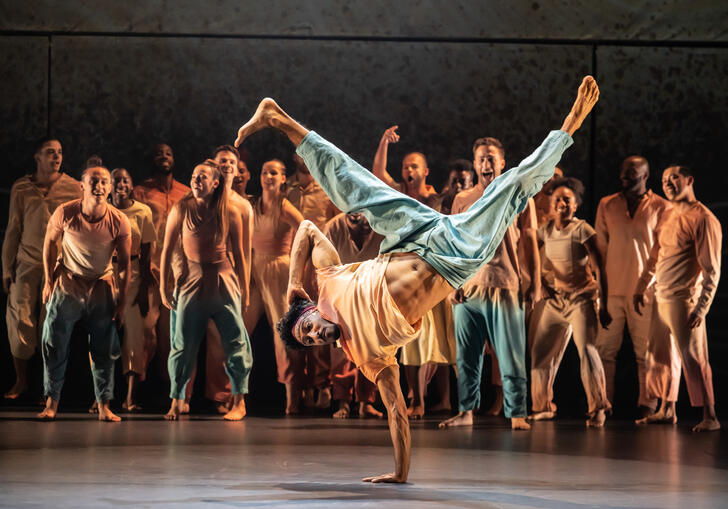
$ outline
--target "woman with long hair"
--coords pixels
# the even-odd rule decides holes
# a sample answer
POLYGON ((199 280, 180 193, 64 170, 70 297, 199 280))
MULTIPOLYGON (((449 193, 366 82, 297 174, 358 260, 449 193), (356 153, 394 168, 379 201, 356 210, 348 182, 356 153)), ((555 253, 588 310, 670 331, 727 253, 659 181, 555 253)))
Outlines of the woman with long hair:
POLYGON ((235 208, 228 206, 228 193, 223 176, 215 161, 209 159, 195 167, 191 180, 191 192, 176 204, 168 217, 161 260, 160 291, 164 305, 173 311, 171 322, 171 349, 168 361, 172 403, 165 417, 169 420, 176 420, 184 407, 185 390, 195 364, 200 343, 205 335, 208 320, 213 319, 219 332, 226 357, 225 369, 231 381, 233 400, 232 409, 223 417, 227 420, 240 420, 246 415, 244 394, 248 392, 248 380, 252 364, 252 356, 249 339, 241 314, 245 265, 243 261, 242 220, 235 208), (185 269, 176 282, 174 290, 168 284, 174 247, 179 241, 185 258, 185 269))
POLYGON ((293 237, 303 219, 302 215, 285 197, 286 167, 281 161, 274 159, 262 164, 260 180, 263 194, 254 202, 254 214, 252 272, 250 295, 250 303, 244 318, 252 332, 264 311, 274 333, 274 343, 278 382, 286 385, 286 414, 298 414, 303 385, 304 365, 304 353, 287 350, 274 326, 286 312, 286 296, 289 273, 290 255, 293 237))

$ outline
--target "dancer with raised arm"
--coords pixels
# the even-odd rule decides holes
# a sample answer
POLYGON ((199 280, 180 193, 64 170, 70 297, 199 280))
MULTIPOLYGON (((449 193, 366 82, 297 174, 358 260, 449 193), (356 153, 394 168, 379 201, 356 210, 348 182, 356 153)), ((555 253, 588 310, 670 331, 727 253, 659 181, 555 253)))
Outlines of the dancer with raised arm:
POLYGON ((240 286, 245 279, 245 264, 243 260, 243 229, 241 216, 237 208, 229 205, 225 180, 217 164, 209 159, 195 167, 191 180, 191 193, 174 205, 168 217, 161 259, 160 293, 164 305, 175 312, 171 322, 174 327, 168 365, 171 384, 170 396, 172 403, 165 419, 176 420, 184 409, 186 387, 196 360, 199 347, 210 319, 215 322, 227 358, 225 368, 231 382, 233 398, 232 409, 223 416, 227 420, 241 420, 246 414, 244 396, 248 391, 248 380, 252 364, 251 347, 241 313, 243 291, 240 286), (180 241, 186 261, 187 273, 174 289, 169 285, 173 250, 180 241), (227 251, 232 253, 232 265, 227 251))
POLYGON ((467 212, 453 216, 444 215, 393 189, 315 133, 309 131, 292 119, 272 99, 264 99, 251 120, 239 129, 236 145, 254 132, 271 127, 280 130, 293 142, 314 177, 338 208, 347 213, 360 211, 366 216, 373 230, 385 236, 378 259, 341 266, 339 256, 326 237, 308 221, 303 222, 294 240, 288 295, 291 308, 278 325, 282 337, 293 347, 332 343, 339 339, 345 352, 378 387, 388 413, 389 426, 394 448, 395 472, 363 479, 370 482, 406 482, 409 470, 411 442, 405 402, 399 386, 399 370, 394 355, 399 347, 416 338, 422 317, 431 308, 461 286, 489 260, 507 228, 528 201, 550 177, 564 150, 573 143, 571 136, 580 126, 598 100, 598 88, 593 77, 584 77, 575 101, 560 130, 551 132, 539 148, 518 166, 495 180, 467 212), (317 304, 309 301, 301 283, 305 265, 310 260, 318 270, 319 299, 317 304))

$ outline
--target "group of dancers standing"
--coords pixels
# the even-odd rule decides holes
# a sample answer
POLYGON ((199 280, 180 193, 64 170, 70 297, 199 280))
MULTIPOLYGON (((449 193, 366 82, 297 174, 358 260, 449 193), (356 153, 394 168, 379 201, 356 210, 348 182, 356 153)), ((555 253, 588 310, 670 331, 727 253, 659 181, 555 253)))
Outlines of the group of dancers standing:
MULTIPOLYGON (((298 295, 316 301, 324 280, 327 292, 350 293, 352 289, 322 278, 313 247, 319 231, 336 251, 340 264, 359 264, 393 250, 392 233, 367 218, 392 215, 383 203, 351 203, 352 199, 333 195, 311 166, 325 165, 313 156, 294 155, 292 173, 278 158, 265 161, 260 170, 261 196, 251 197, 245 191, 251 176, 236 147, 223 144, 193 170, 189 187, 175 180, 173 148, 160 144, 153 149, 153 174, 135 187, 127 169, 108 170, 99 159, 89 160, 79 182, 61 171, 62 145, 51 136, 38 142, 34 155, 36 171, 14 182, 2 254, 3 284, 8 295, 7 326, 17 381, 4 397, 15 399, 28 388, 28 362, 39 346, 43 357, 45 407, 39 418, 55 419, 63 385, 71 333, 81 319, 87 328, 97 411, 101 420, 120 421, 109 405, 113 397, 114 366, 119 356, 127 384, 124 411, 138 411, 137 391, 155 354, 166 362, 172 403, 166 417, 172 421, 188 411, 200 344, 206 343, 206 393, 228 420, 243 419, 252 359, 249 335, 264 314, 272 328, 277 378, 286 388, 286 414, 297 414, 304 404, 328 409, 335 402, 333 417, 346 418, 357 408, 360 416, 383 417, 375 406, 379 374, 391 362, 389 349, 373 364, 342 342, 306 343, 306 309, 293 321, 294 337, 309 349, 291 348, 286 314, 298 295), (300 245, 311 231, 310 259, 300 265, 291 261, 295 238, 300 245)), ((544 182, 517 205, 503 206, 503 228, 494 227, 493 240, 466 281, 447 276, 448 268, 420 254, 451 285, 447 296, 430 306, 405 341, 394 342, 409 386, 409 418, 423 417, 427 385, 438 394, 435 410, 450 410, 450 368, 456 368, 459 413, 439 424, 443 428, 472 425, 474 411, 480 407, 483 354, 493 354, 494 412, 503 411, 514 429, 529 429, 529 421, 555 418, 553 385, 559 365, 571 337, 579 353, 581 379, 587 398, 587 426, 602 427, 614 396, 615 362, 627 327, 638 365, 640 423, 677 422, 675 408, 682 369, 692 405, 704 408, 704 417, 696 431, 718 429, 704 322, 716 291, 720 270, 721 226, 713 214, 694 197, 694 175, 687 166, 671 165, 661 175, 665 200, 647 188, 648 160, 630 155, 616 173, 622 190, 600 200, 594 227, 575 216, 585 191, 582 183, 551 164, 544 182), (530 351, 531 406, 528 410, 526 350, 530 351)), ((384 185, 425 206, 400 209, 401 224, 424 224, 430 213, 454 217, 476 209, 507 173, 505 146, 493 136, 476 139, 471 162, 462 158, 449 164, 447 186, 438 193, 427 181, 429 170, 426 155, 416 152, 404 155, 399 183, 387 171, 387 148, 400 139, 395 125, 383 132, 371 171, 384 185)), ((351 303, 363 322, 374 322, 366 305, 351 303)), ((396 240, 404 246, 417 227, 396 240)))

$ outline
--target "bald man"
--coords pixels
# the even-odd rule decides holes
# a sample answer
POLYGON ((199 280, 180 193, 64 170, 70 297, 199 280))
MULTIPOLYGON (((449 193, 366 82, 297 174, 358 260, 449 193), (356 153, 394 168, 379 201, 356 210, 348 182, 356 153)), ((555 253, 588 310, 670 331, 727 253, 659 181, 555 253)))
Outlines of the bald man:
POLYGON ((44 390, 47 398, 45 409, 37 416, 43 420, 55 420, 63 384, 72 330, 76 322, 83 320, 87 327, 95 396, 101 421, 121 421, 119 417, 112 413, 109 405, 113 397, 115 360, 120 356, 120 346, 117 328, 123 325, 130 274, 131 227, 126 215, 106 202, 111 189, 111 176, 105 167, 94 167, 84 170, 81 183, 83 198, 60 205, 50 219, 43 244, 43 256, 45 280, 42 296, 47 312, 43 327, 42 346, 44 365, 44 390), (115 251, 120 278, 116 289, 112 265, 112 256, 115 251), (61 258, 57 258, 59 242, 61 246, 61 258))

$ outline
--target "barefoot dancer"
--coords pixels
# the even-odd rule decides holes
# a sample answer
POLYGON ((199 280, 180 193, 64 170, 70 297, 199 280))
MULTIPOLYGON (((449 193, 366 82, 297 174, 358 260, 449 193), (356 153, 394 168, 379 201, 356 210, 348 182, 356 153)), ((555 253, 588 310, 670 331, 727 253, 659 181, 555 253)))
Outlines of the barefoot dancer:
MULTIPOLYGON (((521 296, 520 285, 524 271, 519 261, 519 246, 527 245, 528 273, 538 273, 538 251, 533 232, 536 221, 533 200, 529 199, 525 209, 507 229, 492 258, 462 289, 456 290, 450 298, 453 305, 457 348, 458 392, 459 413, 439 424, 440 428, 473 425, 473 411, 480 406, 481 375, 484 346, 493 354, 492 377, 496 391, 496 400, 489 413, 497 415, 503 405, 506 418, 511 419, 511 428, 527 430, 531 427, 525 420, 527 413, 526 399, 527 387, 525 359, 526 355, 526 336, 524 300, 521 296)), ((478 185, 459 194, 453 202, 452 211, 456 214, 469 210, 502 172, 505 167, 504 148, 500 141, 493 137, 478 138, 473 144, 474 166, 479 177, 478 185)), ((540 293, 539 281, 532 280, 535 284, 525 295, 530 296, 540 293)))
MULTIPOLYGON (((229 206, 237 210, 242 222, 243 259, 245 265, 244 272, 245 278, 241 285, 242 294, 243 314, 249 303, 249 294, 251 271, 253 220, 253 210, 249 201, 236 192, 232 191, 235 179, 238 173, 239 163, 239 153, 237 149, 229 145, 224 145, 216 148, 213 152, 212 156, 223 175, 228 193, 229 206)), ((205 385, 206 397, 216 403, 218 412, 225 415, 230 409, 232 402, 232 397, 229 379, 225 371, 226 358, 218 331, 213 320, 209 320, 207 328, 206 341, 206 376, 205 385)))
MULTIPOLYGON (((128 218, 131 230, 130 271, 130 279, 126 302, 124 326, 124 335, 122 345, 122 369, 127 382, 127 397, 121 408, 130 412, 142 410, 136 405, 136 389, 139 382, 145 380, 147 365, 154 354, 155 346, 154 322, 149 318, 149 293, 152 288, 153 277, 151 273, 150 256, 152 246, 156 238, 151 209, 146 205, 131 198, 133 186, 132 179, 126 169, 118 168, 111 172, 112 186, 112 204, 128 218)), ((114 275, 119 286, 122 276, 116 255, 114 260, 114 275)))
MULTIPOLYGON (((333 399, 338 402, 338 409, 333 413, 333 418, 347 418, 351 413, 350 404, 353 390, 354 399, 358 404, 358 416, 363 417, 375 417, 380 418, 384 415, 373 407, 376 397, 377 387, 363 375, 356 365, 347 358, 343 350, 332 345, 326 345, 331 347, 331 379, 333 399)), ((342 263, 354 263, 377 258, 383 237, 372 230, 365 216, 361 213, 345 214, 341 213, 327 223, 323 231, 338 253, 342 263)))
POLYGON ((638 423, 676 422, 675 405, 679 378, 669 377, 674 383, 660 386, 660 382, 676 363, 675 350, 679 353, 692 406, 703 407, 703 419, 692 431, 711 431, 721 429, 715 413, 712 371, 709 363, 705 319, 715 295, 720 275, 722 230, 720 223, 708 208, 696 199, 693 187, 694 179, 692 172, 686 166, 672 166, 663 171, 662 184, 665 195, 673 207, 665 213, 665 219, 658 228, 658 238, 652 248, 648 262, 633 297, 635 310, 639 313, 644 305, 644 292, 654 275, 656 282, 657 312, 653 313, 651 337, 649 352, 646 380, 647 386, 661 388, 662 392, 653 395, 662 399, 662 406, 657 413, 642 420, 638 423))
POLYGON ((6 321, 9 343, 16 375, 15 385, 3 396, 8 399, 16 399, 27 390, 28 362, 35 352, 38 344, 38 332, 42 327, 44 313, 39 302, 43 283, 42 246, 47 224, 52 214, 60 204, 79 198, 81 194, 80 182, 60 171, 63 156, 60 142, 54 138, 44 138, 38 142, 34 155, 36 166, 35 172, 18 179, 11 188, 8 222, 2 248, 3 288, 8 295, 6 321))
POLYGON ((553 270, 554 288, 544 283, 544 290, 548 295, 538 321, 530 329, 533 416, 535 420, 554 418, 556 408, 553 399, 553 384, 564 352, 572 335, 580 357, 581 377, 587 398, 589 419, 585 423, 590 427, 601 427, 605 419, 605 412, 611 408, 606 393, 604 370, 596 346, 596 336, 600 321, 604 329, 612 322, 607 309, 607 286, 593 228, 584 221, 573 217, 582 200, 583 186, 576 178, 558 178, 551 182, 552 221, 538 230, 539 241, 544 245, 544 264, 553 270), (591 276, 589 265, 597 274, 596 280, 591 276), (601 310, 597 318, 597 301, 601 310))
POLYGON ((285 313, 291 246, 295 232, 303 218, 301 214, 282 194, 286 180, 286 168, 280 160, 269 160, 262 165, 260 180, 263 194, 254 204, 254 222, 251 295, 250 304, 244 316, 245 321, 252 333, 264 312, 274 333, 274 347, 278 382, 284 384, 286 389, 286 414, 298 414, 304 382, 304 357, 302 353, 287 350, 275 328, 275 324, 285 313))
POLYGON ((448 217, 392 189, 332 145, 294 121, 270 99, 263 100, 253 118, 239 130, 236 145, 249 135, 263 128, 272 127, 282 131, 294 144, 313 175, 338 208, 348 213, 362 211, 374 230, 385 236, 378 259, 343 266, 329 241, 308 221, 299 228, 294 245, 288 299, 293 305, 277 328, 291 344, 308 345, 331 343, 339 338, 346 353, 378 387, 388 414, 395 455, 395 472, 364 479, 373 482, 405 482, 409 471, 410 453, 410 436, 405 403, 399 385, 399 371, 394 355, 399 347, 415 338, 421 319, 426 312, 475 274, 491 257, 505 230, 529 199, 550 176, 563 151, 572 143, 571 135, 578 129, 598 99, 598 89, 593 77, 586 77, 579 89, 578 96, 560 131, 553 131, 537 150, 517 167, 495 180, 476 203, 465 213, 448 217), (318 305, 306 300, 302 285, 303 267, 309 259, 318 268, 319 298, 318 305))
POLYGON ((225 368, 232 386, 233 402, 231 410, 223 416, 227 420, 240 420, 246 415, 244 394, 248 392, 248 380, 252 364, 250 344, 241 314, 241 298, 245 293, 240 284, 245 280, 242 241, 242 220, 237 208, 228 206, 227 190, 222 174, 214 160, 208 160, 195 167, 191 180, 192 192, 175 205, 168 218, 161 260, 160 291, 164 305, 175 312, 171 322, 174 328, 168 365, 171 387, 172 404, 165 418, 175 421, 183 411, 185 390, 197 357, 198 348, 210 319, 214 321, 220 335, 222 345, 227 357, 225 368), (173 292, 169 285, 173 248, 180 241, 186 260, 186 273, 173 292), (232 265, 228 255, 228 250, 232 253, 232 265))
MULTIPOLYGON (((622 344, 624 328, 628 328, 636 360, 639 389, 638 405, 641 418, 656 412, 657 397, 649 395, 645 382, 651 318, 654 307, 654 284, 646 294, 647 309, 642 317, 633 310, 632 299, 636 284, 643 271, 652 246, 657 238, 657 227, 666 211, 670 206, 668 202, 647 189, 646 183, 649 176, 648 160, 639 156, 630 156, 622 162, 619 177, 623 189, 619 192, 602 198, 598 206, 595 225, 597 244, 604 262, 604 269, 608 284, 608 310, 613 320, 607 329, 600 329, 597 336, 597 346, 604 366, 608 400, 614 401, 616 362, 622 344)), ((665 376, 675 376, 679 385, 680 369, 679 364, 675 373, 666 372, 665 376)))
POLYGON ((111 178, 107 168, 93 167, 84 171, 81 182, 83 198, 60 205, 51 217, 44 240, 43 253, 45 281, 43 297, 47 313, 43 328, 42 348, 44 364, 44 390, 47 397, 45 410, 37 416, 42 419, 51 420, 55 418, 63 384, 71 336, 75 323, 83 318, 87 327, 95 396, 99 412, 99 421, 121 421, 119 417, 110 411, 109 403, 113 397, 114 375, 114 364, 120 353, 120 349, 117 327, 123 324, 130 274, 131 235, 129 221, 123 213, 107 203, 107 197, 111 189, 111 178), (112 256, 115 250, 120 277, 117 299, 114 303, 114 280, 112 266, 112 256), (60 260, 58 260, 58 241, 62 247, 60 260))

